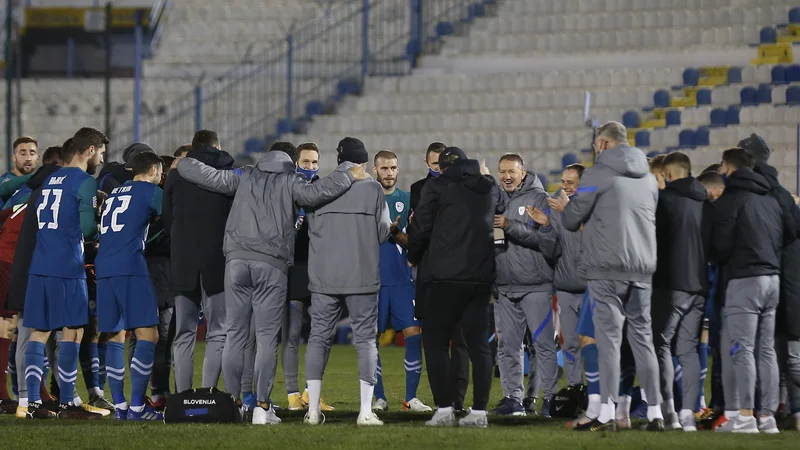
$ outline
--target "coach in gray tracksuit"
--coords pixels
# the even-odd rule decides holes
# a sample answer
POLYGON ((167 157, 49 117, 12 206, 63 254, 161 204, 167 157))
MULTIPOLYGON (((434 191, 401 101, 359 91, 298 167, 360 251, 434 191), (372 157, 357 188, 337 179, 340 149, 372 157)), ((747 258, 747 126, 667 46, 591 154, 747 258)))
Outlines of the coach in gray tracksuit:
MULTIPOLYGON (((642 150, 627 145, 627 130, 618 122, 608 122, 597 129, 594 147, 598 154, 595 165, 585 171, 581 180, 581 186, 571 200, 563 193, 559 198, 564 226, 568 231, 578 231, 583 224, 582 252, 589 294, 593 304, 593 315, 600 366, 601 412, 593 431, 614 426, 614 404, 617 400, 620 380, 620 355, 623 327, 627 322, 627 337, 636 362, 637 376, 651 406, 660 405, 658 365, 653 345, 650 311, 652 276, 656 268, 655 213, 658 195, 657 181, 649 171, 648 160, 642 150)), ((659 408, 648 408, 648 417, 654 428, 663 430, 663 418, 659 408)))
MULTIPOLYGON (((309 416, 306 423, 318 424, 319 402, 321 382, 331 345, 331 332, 336 326, 345 303, 349 312, 354 342, 358 355, 358 370, 361 383, 361 404, 358 425, 379 425, 383 424, 373 415, 371 408, 377 367, 377 349, 376 345, 378 294, 380 288, 379 265, 379 246, 389 238, 391 223, 388 207, 380 184, 373 180, 366 180, 354 184, 348 192, 331 202, 319 207, 306 209, 309 231, 309 290, 312 294, 310 307, 311 327, 306 354, 306 376, 309 392, 309 416)), ((367 163, 368 155, 361 142, 353 138, 345 138, 339 145, 338 161, 345 166, 367 163)))
MULTIPOLYGON (((354 174, 341 166, 331 175, 313 184, 308 184, 303 176, 297 173, 292 157, 284 151, 272 151, 265 153, 256 165, 234 170, 217 170, 192 159, 182 159, 177 167, 183 178, 211 190, 226 194, 236 194, 226 226, 224 250, 226 256, 225 283, 226 317, 226 348, 223 353, 223 370, 226 390, 238 398, 241 390, 240 381, 244 363, 244 347, 250 333, 252 315, 256 328, 257 348, 255 370, 258 403, 261 409, 266 409, 277 366, 277 344, 286 305, 287 271, 293 260, 295 233, 294 227, 299 207, 310 207, 331 201, 349 189, 354 180, 354 174)), ((260 414, 258 407, 254 412, 254 424, 260 414)))
POLYGON ((526 330, 530 329, 536 353, 537 374, 540 378, 544 394, 544 412, 548 412, 549 401, 556 391, 558 367, 554 336, 552 297, 553 267, 540 251, 540 237, 526 210, 527 205, 542 209, 547 208, 547 194, 535 173, 525 174, 521 156, 510 154, 500 158, 500 178, 504 189, 500 194, 504 210, 503 218, 495 223, 504 229, 506 243, 496 249, 496 283, 498 294, 494 307, 495 321, 498 337, 498 361, 505 400, 510 397, 515 403, 516 408, 511 414, 524 413, 521 403, 523 398, 523 342, 526 330), (505 174, 516 170, 519 186, 514 187, 514 177, 505 174))

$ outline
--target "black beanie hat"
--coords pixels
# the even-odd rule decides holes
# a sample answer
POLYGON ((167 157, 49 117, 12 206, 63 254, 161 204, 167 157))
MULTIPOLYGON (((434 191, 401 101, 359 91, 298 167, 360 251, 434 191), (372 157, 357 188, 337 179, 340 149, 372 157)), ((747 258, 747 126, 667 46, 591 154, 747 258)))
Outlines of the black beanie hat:
POLYGON ((145 153, 155 153, 154 149, 147 144, 138 142, 133 144, 132 144, 123 150, 122 155, 123 161, 126 165, 128 168, 130 163, 138 154, 145 153))
POLYGON ((340 141, 337 148, 337 163, 340 164, 344 162, 350 162, 359 164, 368 162, 369 156, 362 141, 358 139, 350 137, 346 137, 340 141))
POLYGON ((763 163, 767 163, 771 153, 771 151, 763 139, 757 134, 753 133, 748 137, 740 141, 738 145, 739 147, 744 149, 758 162, 763 163))
POLYGON ((457 147, 446 147, 445 150, 440 153, 439 158, 439 164, 440 170, 446 169, 452 166, 467 160, 467 157, 464 151, 457 147))

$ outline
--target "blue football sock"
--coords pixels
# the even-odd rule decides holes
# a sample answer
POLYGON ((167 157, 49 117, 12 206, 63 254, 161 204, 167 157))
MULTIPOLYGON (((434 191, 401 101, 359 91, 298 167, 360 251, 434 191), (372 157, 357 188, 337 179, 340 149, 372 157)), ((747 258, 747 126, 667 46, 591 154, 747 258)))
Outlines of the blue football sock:
POLYGON ((674 392, 673 398, 674 398, 675 411, 679 411, 683 408, 682 401, 683 390, 682 387, 682 368, 677 357, 673 355, 672 359, 674 368, 675 375, 673 388, 674 392))
POLYGON ((407 402, 416 397, 417 393, 417 389, 420 381, 422 365, 422 334, 406 337, 405 359, 404 362, 406 374, 406 396, 405 401, 407 402))
POLYGON ((30 403, 41 401, 40 388, 42 377, 45 355, 45 344, 31 340, 28 344, 25 355, 25 374, 26 386, 28 393, 28 399, 30 403))
POLYGON ((106 358, 107 367, 106 365, 108 382, 111 392, 113 401, 115 405, 125 404, 126 402, 124 391, 125 360, 124 355, 124 343, 114 342, 107 343, 106 358))
POLYGON ((104 391, 106 382, 106 359, 107 343, 97 343, 97 350, 99 366, 98 374, 97 387, 102 391, 104 391))
MULTIPOLYGON (((9 348, 8 373, 11 378, 12 390, 15 397, 19 398, 19 389, 17 375, 16 359, 17 345, 17 341, 12 341, 9 348)), ((1 371, 5 368, 0 368, 1 371)))
POLYGON ((154 363, 155 343, 138 339, 131 363, 130 377, 131 381, 131 407, 139 407, 144 405, 146 393, 154 363))
POLYGON ((45 353, 43 371, 43 377, 42 375, 43 380, 47 380, 50 373, 50 368, 51 370, 49 359, 45 353))
POLYGON ((89 342, 81 344, 80 349, 79 356, 82 373, 85 385, 91 396, 94 389, 98 387, 99 358, 98 355, 98 344, 93 342, 89 342))
POLYGON ((62 340, 59 351, 58 358, 58 373, 60 397, 59 400, 61 404, 68 404, 73 402, 74 398, 74 389, 77 378, 78 362, 80 343, 76 342, 68 342, 62 340))
POLYGON ((709 348, 707 343, 700 343, 698 350, 699 357, 700 361, 700 388, 696 406, 696 411, 698 411, 702 408, 704 401, 704 396, 705 382, 708 370, 708 361, 709 359, 708 354, 709 348))
POLYGON ((599 379, 600 379, 599 372, 599 356, 596 344, 590 344, 583 347, 581 350, 587 382, 587 390, 588 394, 600 394, 599 379))
POLYGON ((381 399, 386 400, 383 382, 382 377, 382 364, 381 359, 379 354, 378 357, 376 375, 376 383, 374 387, 374 394, 376 399, 381 399))
POLYGON ((242 400, 244 404, 251 408, 251 409, 256 407, 257 405, 257 397, 255 393, 250 391, 248 392, 244 392, 242 395, 242 400))

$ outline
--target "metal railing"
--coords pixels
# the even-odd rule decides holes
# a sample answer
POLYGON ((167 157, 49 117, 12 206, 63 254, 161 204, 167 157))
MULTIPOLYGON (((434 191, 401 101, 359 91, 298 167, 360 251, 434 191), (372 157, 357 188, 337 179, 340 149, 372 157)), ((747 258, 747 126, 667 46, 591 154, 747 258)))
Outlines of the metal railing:
MULTIPOLYGON (((292 27, 284 40, 274 43, 264 51, 249 58, 220 77, 199 82, 196 88, 140 120, 138 126, 114 135, 113 149, 117 152, 132 142, 143 141, 166 152, 189 141, 196 130, 204 128, 217 131, 224 147, 234 154, 241 153, 248 139, 254 137, 262 141, 268 136, 276 137, 289 132, 302 132, 313 115, 334 112, 338 102, 346 95, 360 93, 364 78, 371 75, 389 76, 409 74, 420 54, 436 50, 430 44, 439 41, 442 36, 451 34, 474 16, 474 9, 497 0, 339 0, 329 2, 324 15, 308 23, 292 27)), ((248 151, 259 151, 260 146, 248 146, 248 151)))

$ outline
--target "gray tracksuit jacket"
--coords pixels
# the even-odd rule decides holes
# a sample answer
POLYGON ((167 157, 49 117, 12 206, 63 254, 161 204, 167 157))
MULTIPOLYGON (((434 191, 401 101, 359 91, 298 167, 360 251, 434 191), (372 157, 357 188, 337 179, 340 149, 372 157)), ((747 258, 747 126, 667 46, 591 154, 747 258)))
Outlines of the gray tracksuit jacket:
POLYGON ((598 154, 595 165, 586 170, 581 179, 580 187, 565 208, 562 217, 565 230, 576 231, 584 224, 581 246, 587 280, 612 280, 651 283, 656 267, 656 243, 655 214, 658 197, 657 183, 654 176, 649 173, 648 161, 644 153, 637 148, 623 144, 598 154))
POLYGON ((309 232, 309 290, 313 293, 333 295, 349 295, 377 293, 380 287, 379 264, 379 246, 389 238, 391 222, 388 208, 381 185, 373 180, 363 180, 353 184, 349 191, 337 199, 317 208, 306 209, 309 232))
POLYGON ((537 225, 532 222, 526 211, 526 205, 541 209, 546 209, 548 196, 537 176, 531 172, 523 181, 518 189, 510 194, 501 189, 500 196, 503 213, 509 220, 509 225, 505 231, 505 245, 496 249, 495 255, 497 276, 495 282, 499 292, 505 294, 523 294, 533 292, 551 292, 554 272, 551 262, 546 259, 540 248, 542 238, 537 225))
POLYGON ((556 261, 554 280, 553 285, 557 291, 580 293, 586 290, 585 270, 583 268, 581 246, 582 233, 569 231, 564 228, 562 215, 552 209, 549 216, 550 225, 546 227, 540 227, 539 232, 542 237, 540 247, 543 254, 548 258, 556 261))
POLYGON ((354 180, 348 170, 350 166, 341 165, 330 175, 310 185, 297 171, 294 164, 286 153, 274 150, 263 155, 256 165, 232 170, 217 170, 194 159, 186 158, 179 161, 177 169, 182 177, 189 181, 212 191, 235 196, 226 225, 223 249, 227 261, 238 259, 263 261, 286 273, 293 262, 295 238, 295 225, 300 207, 306 208, 323 204, 337 198, 350 188, 354 180))

